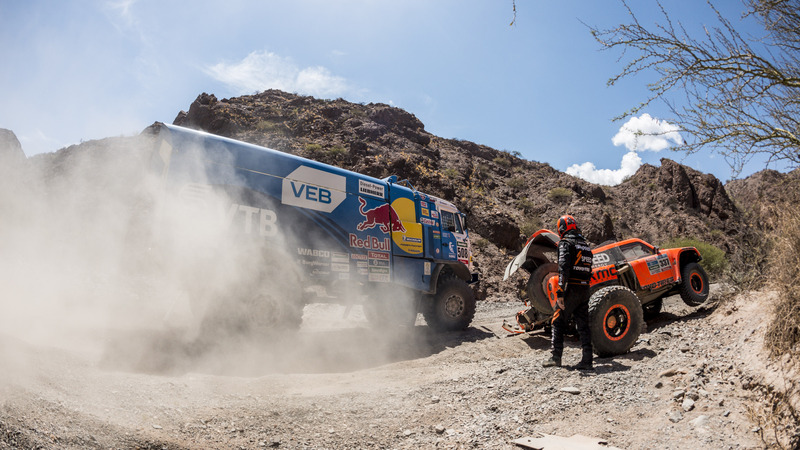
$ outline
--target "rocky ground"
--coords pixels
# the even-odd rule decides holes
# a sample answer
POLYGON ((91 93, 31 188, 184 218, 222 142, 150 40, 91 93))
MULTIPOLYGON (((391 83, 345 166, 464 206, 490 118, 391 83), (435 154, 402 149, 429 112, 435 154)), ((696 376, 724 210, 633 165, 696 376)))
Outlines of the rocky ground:
MULTIPOLYGON (((584 373, 569 368, 543 369, 539 365, 547 355, 548 337, 540 333, 511 337, 500 328, 504 318, 511 318, 522 304, 480 302, 474 325, 465 332, 435 336, 420 324, 410 333, 370 329, 356 308, 346 319, 340 306, 318 305, 306 307, 303 329, 295 336, 285 335, 266 346, 236 342, 202 347, 163 333, 138 333, 116 336, 96 355, 34 345, 0 334, 0 448, 27 448, 517 448, 511 440, 529 436, 581 434, 601 438, 618 448, 762 448, 774 443, 773 431, 762 418, 763 405, 755 381, 767 367, 761 346, 769 297, 761 293, 733 295, 714 285, 709 305, 689 309, 676 297, 668 298, 661 316, 653 321, 629 354, 596 360, 596 372, 584 373), (149 341, 145 348, 131 342, 149 341)), ((577 363, 580 351, 576 339, 567 342, 565 364, 577 363)))

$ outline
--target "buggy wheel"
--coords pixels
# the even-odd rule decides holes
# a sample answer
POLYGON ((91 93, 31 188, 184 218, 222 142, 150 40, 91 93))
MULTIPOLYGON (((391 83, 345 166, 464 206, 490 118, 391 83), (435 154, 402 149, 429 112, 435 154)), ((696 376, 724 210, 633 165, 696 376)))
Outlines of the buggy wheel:
POLYGON ((626 353, 631 348, 638 338, 644 326, 642 307, 636 295, 629 289, 622 286, 611 286, 600 289, 591 297, 589 307, 589 316, 592 341, 595 352, 601 357, 617 355, 626 353))
POLYGON ((686 305, 691 306, 698 306, 702 304, 708 299, 709 293, 709 286, 707 274, 701 266, 697 263, 692 262, 685 265, 681 272, 680 296, 686 305))
POLYGON ((547 263, 538 267, 532 272, 527 284, 526 289, 531 305, 538 311, 544 314, 549 315, 554 312, 547 295, 547 284, 550 277, 558 275, 558 265, 555 263, 547 263))

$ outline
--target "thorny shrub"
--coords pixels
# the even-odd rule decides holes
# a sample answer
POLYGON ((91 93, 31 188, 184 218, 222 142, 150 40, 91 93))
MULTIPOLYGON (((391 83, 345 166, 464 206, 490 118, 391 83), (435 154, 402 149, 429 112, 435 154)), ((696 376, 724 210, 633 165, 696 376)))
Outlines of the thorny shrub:
POLYGON ((736 288, 743 291, 760 289, 766 282, 768 271, 764 269, 769 265, 769 257, 772 240, 758 229, 747 228, 738 235, 739 246, 729 255, 729 265, 723 276, 736 288))
POLYGON ((572 197, 572 190, 562 187, 557 187, 550 190, 547 195, 547 198, 551 201, 555 203, 565 203, 569 201, 572 197))
POLYGON ((520 226, 520 231, 528 238, 534 233, 539 230, 543 228, 543 222, 539 216, 531 216, 526 219, 520 226))
POLYGON ((767 332, 766 343, 772 355, 779 356, 789 352, 796 361, 800 354, 800 285, 797 281, 800 277, 800 206, 796 204, 786 206, 776 213, 775 242, 770 256, 771 280, 779 294, 779 300, 776 305, 775 316, 767 332))
POLYGON ((712 278, 717 278, 722 276, 729 266, 728 261, 723 250, 709 243, 693 238, 677 238, 661 245, 664 248, 694 247, 698 250, 702 257, 700 264, 712 278))

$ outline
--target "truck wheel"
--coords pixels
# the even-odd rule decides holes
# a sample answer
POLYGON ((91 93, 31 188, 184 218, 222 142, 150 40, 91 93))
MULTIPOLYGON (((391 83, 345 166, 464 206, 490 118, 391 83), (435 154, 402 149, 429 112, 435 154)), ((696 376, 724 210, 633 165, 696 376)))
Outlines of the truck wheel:
POLYGON ((437 292, 425 309, 423 315, 429 327, 437 331, 454 331, 466 329, 475 315, 476 303, 473 291, 465 281, 453 275, 446 275, 439 282, 437 292))
POLYGON ((302 300, 301 279, 298 273, 290 266, 279 268, 275 265, 271 265, 252 277, 251 282, 242 284, 220 293, 216 293, 205 309, 200 326, 201 335, 209 339, 219 339, 231 336, 239 336, 256 339, 269 338, 272 333, 280 331, 295 331, 299 329, 302 322, 304 304, 302 300))
POLYGON ((526 289, 532 306, 538 311, 548 315, 553 313, 553 309, 547 296, 547 281, 554 275, 558 276, 558 265, 555 263, 545 263, 534 270, 529 278, 526 289))
POLYGON ((651 320, 656 318, 660 313, 662 309, 663 305, 663 298, 660 298, 642 305, 643 312, 643 316, 645 320, 651 320))
POLYGON ((269 337, 274 333, 280 331, 295 331, 299 328, 302 321, 303 306, 299 303, 290 301, 288 297, 284 297, 272 292, 263 292, 224 301, 219 301, 208 310, 203 318, 200 327, 203 338, 214 340, 237 336, 260 340, 269 337))
POLYGON ((686 305, 691 306, 698 306, 702 304, 708 299, 709 293, 709 286, 707 274, 704 270, 698 263, 693 262, 685 265, 681 272, 680 296, 686 305))
POLYGON ((593 346, 596 353, 601 357, 617 355, 626 353, 634 344, 642 331, 644 324, 642 307, 638 298, 630 289, 622 286, 611 286, 600 289, 591 296, 589 307, 589 319, 593 346))
POLYGON ((302 322, 303 308, 298 301, 294 300, 294 296, 287 292, 278 292, 271 290, 258 293, 240 302, 244 309, 241 313, 241 326, 246 333, 262 334, 274 330, 286 331, 299 329, 302 322))

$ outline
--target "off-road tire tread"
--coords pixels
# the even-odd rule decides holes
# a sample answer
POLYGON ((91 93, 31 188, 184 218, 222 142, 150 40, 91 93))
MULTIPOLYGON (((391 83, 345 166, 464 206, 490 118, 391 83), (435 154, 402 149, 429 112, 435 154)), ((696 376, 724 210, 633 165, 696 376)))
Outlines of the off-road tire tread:
POLYGON ((430 298, 428 304, 423 310, 423 315, 429 327, 436 331, 457 331, 466 329, 469 325, 474 317, 476 308, 476 302, 474 294, 469 285, 463 280, 454 275, 449 274, 443 276, 439 281, 437 289, 437 294, 430 298), (441 315, 439 309, 439 303, 442 297, 449 291, 454 289, 458 290, 464 297, 464 310, 461 316, 456 320, 449 320, 441 315))
POLYGON ((591 296, 589 306, 589 319, 593 345, 595 353, 601 357, 613 356, 626 353, 634 345, 641 333, 646 330, 646 324, 644 320, 641 304, 637 296, 629 289, 623 286, 610 286, 599 289, 591 296), (605 313, 603 301, 613 295, 621 295, 628 295, 629 303, 625 305, 630 313, 631 328, 623 339, 619 341, 611 341, 606 339, 603 327, 602 317, 605 313), (595 317, 601 314, 599 321, 595 317))
POLYGON ((694 307, 702 305, 709 298, 709 286, 708 277, 704 269, 697 263, 693 262, 685 265, 681 270, 680 296, 684 303, 689 306, 694 307), (690 277, 688 276, 695 268, 701 276, 704 284, 704 294, 698 294, 690 287, 690 277))

